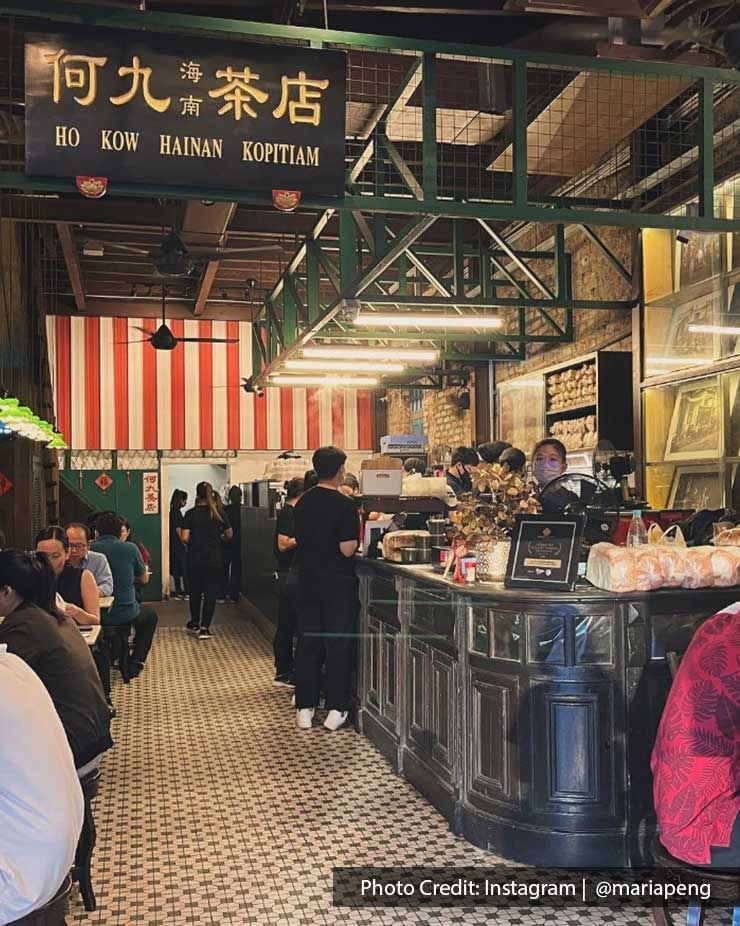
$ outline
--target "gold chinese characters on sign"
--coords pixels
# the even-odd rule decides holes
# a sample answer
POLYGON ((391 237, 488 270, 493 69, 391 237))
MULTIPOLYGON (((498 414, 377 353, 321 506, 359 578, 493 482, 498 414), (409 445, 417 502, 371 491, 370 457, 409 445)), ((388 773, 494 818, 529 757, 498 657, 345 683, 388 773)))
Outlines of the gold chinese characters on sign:
MULTIPOLYGON (((74 101, 81 106, 89 106, 97 101, 99 86, 99 73, 108 63, 109 57, 71 54, 64 48, 44 54, 45 61, 52 67, 53 81, 52 99, 55 104, 62 104, 64 89, 71 91, 74 101)), ((270 99, 270 94, 259 86, 260 75, 247 65, 241 68, 228 65, 216 70, 213 76, 218 84, 207 91, 207 96, 221 104, 217 111, 218 116, 230 115, 238 122, 245 115, 255 119, 261 114, 256 106, 263 107, 270 99)), ((275 120, 287 116, 291 124, 320 126, 322 113, 322 92, 329 88, 330 80, 310 78, 304 70, 299 70, 296 76, 282 75, 279 101, 270 112, 275 120)), ((108 101, 115 106, 125 106, 140 94, 149 108, 159 113, 167 112, 172 103, 172 96, 158 97, 152 88, 153 68, 143 65, 138 55, 133 55, 129 65, 117 67, 118 77, 129 79, 129 86, 121 93, 108 96, 108 101)), ((182 61, 179 66, 180 79, 197 84, 208 77, 198 61, 182 61)), ((179 98, 180 115, 198 118, 205 98, 191 94, 179 98)))

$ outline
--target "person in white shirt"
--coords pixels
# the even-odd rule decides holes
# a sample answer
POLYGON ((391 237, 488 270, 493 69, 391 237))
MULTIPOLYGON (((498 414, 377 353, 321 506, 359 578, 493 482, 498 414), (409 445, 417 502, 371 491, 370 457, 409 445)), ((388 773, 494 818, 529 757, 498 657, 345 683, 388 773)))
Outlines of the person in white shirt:
POLYGON ((68 740, 47 690, 31 668, 2 644, 0 648, 0 814, 0 926, 13 922, 40 908, 54 897, 72 866, 83 820, 84 802, 68 740))

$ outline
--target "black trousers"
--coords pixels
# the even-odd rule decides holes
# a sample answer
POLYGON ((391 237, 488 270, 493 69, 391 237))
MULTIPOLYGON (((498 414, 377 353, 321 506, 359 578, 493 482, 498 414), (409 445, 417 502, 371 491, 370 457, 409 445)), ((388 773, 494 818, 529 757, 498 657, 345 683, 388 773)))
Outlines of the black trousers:
POLYGON ((326 706, 328 710, 348 711, 351 700, 351 680, 356 648, 356 630, 359 605, 357 580, 353 577, 336 577, 322 584, 299 577, 297 604, 299 639, 296 655, 296 709, 318 707, 320 691, 322 654, 325 658, 326 672, 326 706))
POLYGON ((151 648, 158 621, 158 617, 156 613, 151 607, 143 605, 137 617, 132 622, 134 637, 130 659, 134 661, 144 664, 151 648))
POLYGON ((235 537, 231 543, 226 546, 225 551, 225 560, 226 582, 225 589, 226 597, 238 603, 241 592, 241 550, 238 542, 235 537))
POLYGON ((180 595, 185 594, 187 590, 186 569, 186 552, 184 548, 181 544, 178 548, 171 548, 170 553, 170 573, 174 582, 174 593, 180 595))
POLYGON ((278 572, 278 622, 273 644, 276 675, 291 675, 294 671, 294 638, 296 634, 297 614, 296 610, 298 585, 296 573, 278 572))
POLYGON ((92 655, 97 668, 100 679, 106 698, 110 698, 111 692, 110 663, 110 655, 108 645, 103 635, 101 629, 101 634, 92 649, 92 655))
POLYGON ((223 564, 188 562, 189 601, 191 620, 192 624, 206 629, 210 627, 214 613, 217 599, 223 588, 223 564))

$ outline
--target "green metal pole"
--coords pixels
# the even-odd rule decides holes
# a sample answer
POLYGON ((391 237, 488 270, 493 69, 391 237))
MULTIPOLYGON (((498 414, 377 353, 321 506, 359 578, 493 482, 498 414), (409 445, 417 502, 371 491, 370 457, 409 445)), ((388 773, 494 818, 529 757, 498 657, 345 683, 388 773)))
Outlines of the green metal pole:
POLYGON ((295 340, 298 332, 297 319, 297 307, 292 286, 286 286, 283 290, 283 334, 286 345, 295 340))
POLYGON ((464 298, 465 290, 464 263, 464 256, 463 252, 464 244, 462 222, 454 222, 452 227, 453 245, 453 291, 454 295, 460 298, 464 298))
POLYGON ((340 260, 340 292, 346 292, 357 276, 358 260, 356 227, 351 213, 341 212, 339 216, 340 260))
POLYGON ((527 204, 528 194, 528 162, 527 139, 528 118, 527 111, 527 65, 525 60, 516 59, 513 64, 514 75, 513 82, 513 199, 514 205, 523 206, 527 204))
POLYGON ((425 203, 437 200, 437 141, 436 134, 437 78, 436 58, 434 53, 425 52, 423 60, 423 96, 422 137, 423 187, 425 203))
POLYGON ((704 218, 713 218, 714 214, 714 123, 713 100, 713 82, 711 78, 706 77, 701 80, 699 88, 699 215, 704 218))
POLYGON ((320 281, 318 259, 313 242, 309 242, 307 249, 306 259, 307 267, 307 303, 309 324, 313 324, 319 316, 321 311, 320 296, 320 281))
POLYGON ((567 298, 567 269, 565 239, 565 229, 563 224, 555 224, 555 260, 556 294, 557 298, 562 300, 567 298))

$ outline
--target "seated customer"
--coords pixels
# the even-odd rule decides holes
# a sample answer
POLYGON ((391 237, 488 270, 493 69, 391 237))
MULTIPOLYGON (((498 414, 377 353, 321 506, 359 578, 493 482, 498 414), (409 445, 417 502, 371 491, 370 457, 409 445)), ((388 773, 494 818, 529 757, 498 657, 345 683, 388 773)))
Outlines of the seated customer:
POLYGON ((103 554, 90 550, 90 533, 88 527, 82 523, 74 522, 67 525, 65 529, 69 546, 69 566, 75 569, 87 569, 92 573, 101 597, 108 597, 113 595, 113 578, 108 560, 103 554))
POLYGON ((740 869, 740 603, 736 603, 705 621, 694 634, 671 687, 660 722, 651 761, 654 800, 661 842, 673 856, 692 865, 740 869))
POLYGON ((45 554, 55 574, 59 609, 81 625, 96 625, 100 623, 100 606, 98 589, 91 572, 86 569, 74 569, 68 565, 68 542, 64 530, 56 524, 40 531, 35 540, 36 551, 45 554))
POLYGON ((104 752, 113 745, 110 735, 110 717, 98 673, 88 646, 72 620, 56 610, 54 576, 45 556, 11 549, 0 552, 0 614, 4 619, 0 625, 0 644, 7 644, 8 651, 20 657, 36 672, 49 693, 65 730, 80 778, 97 767, 104 752))
MULTIPOLYGON (((55 574, 57 591, 56 604, 59 610, 80 625, 100 625, 100 599, 99 590, 89 569, 74 569, 68 563, 68 545, 66 533, 58 526, 51 526, 38 533, 35 543, 37 552, 45 554, 55 574)), ((100 638, 91 651, 96 665, 112 719, 116 715, 111 701, 110 660, 107 646, 100 638)))
POLYGON ((152 644, 158 620, 156 613, 149 606, 140 604, 136 598, 136 584, 147 584, 150 574, 146 568, 138 548, 135 544, 120 540, 123 521, 115 512, 102 512, 96 522, 97 539, 91 545, 93 551, 104 554, 108 561, 112 572, 114 586, 113 591, 114 603, 103 619, 103 626, 119 626, 129 624, 134 628, 134 641, 129 664, 129 674, 132 679, 137 677, 143 669, 152 644))
POLYGON ((0 831, 0 923, 14 922, 41 908, 54 897, 72 866, 83 819, 83 798, 69 745, 53 703, 39 678, 25 662, 0 645, 0 831))

